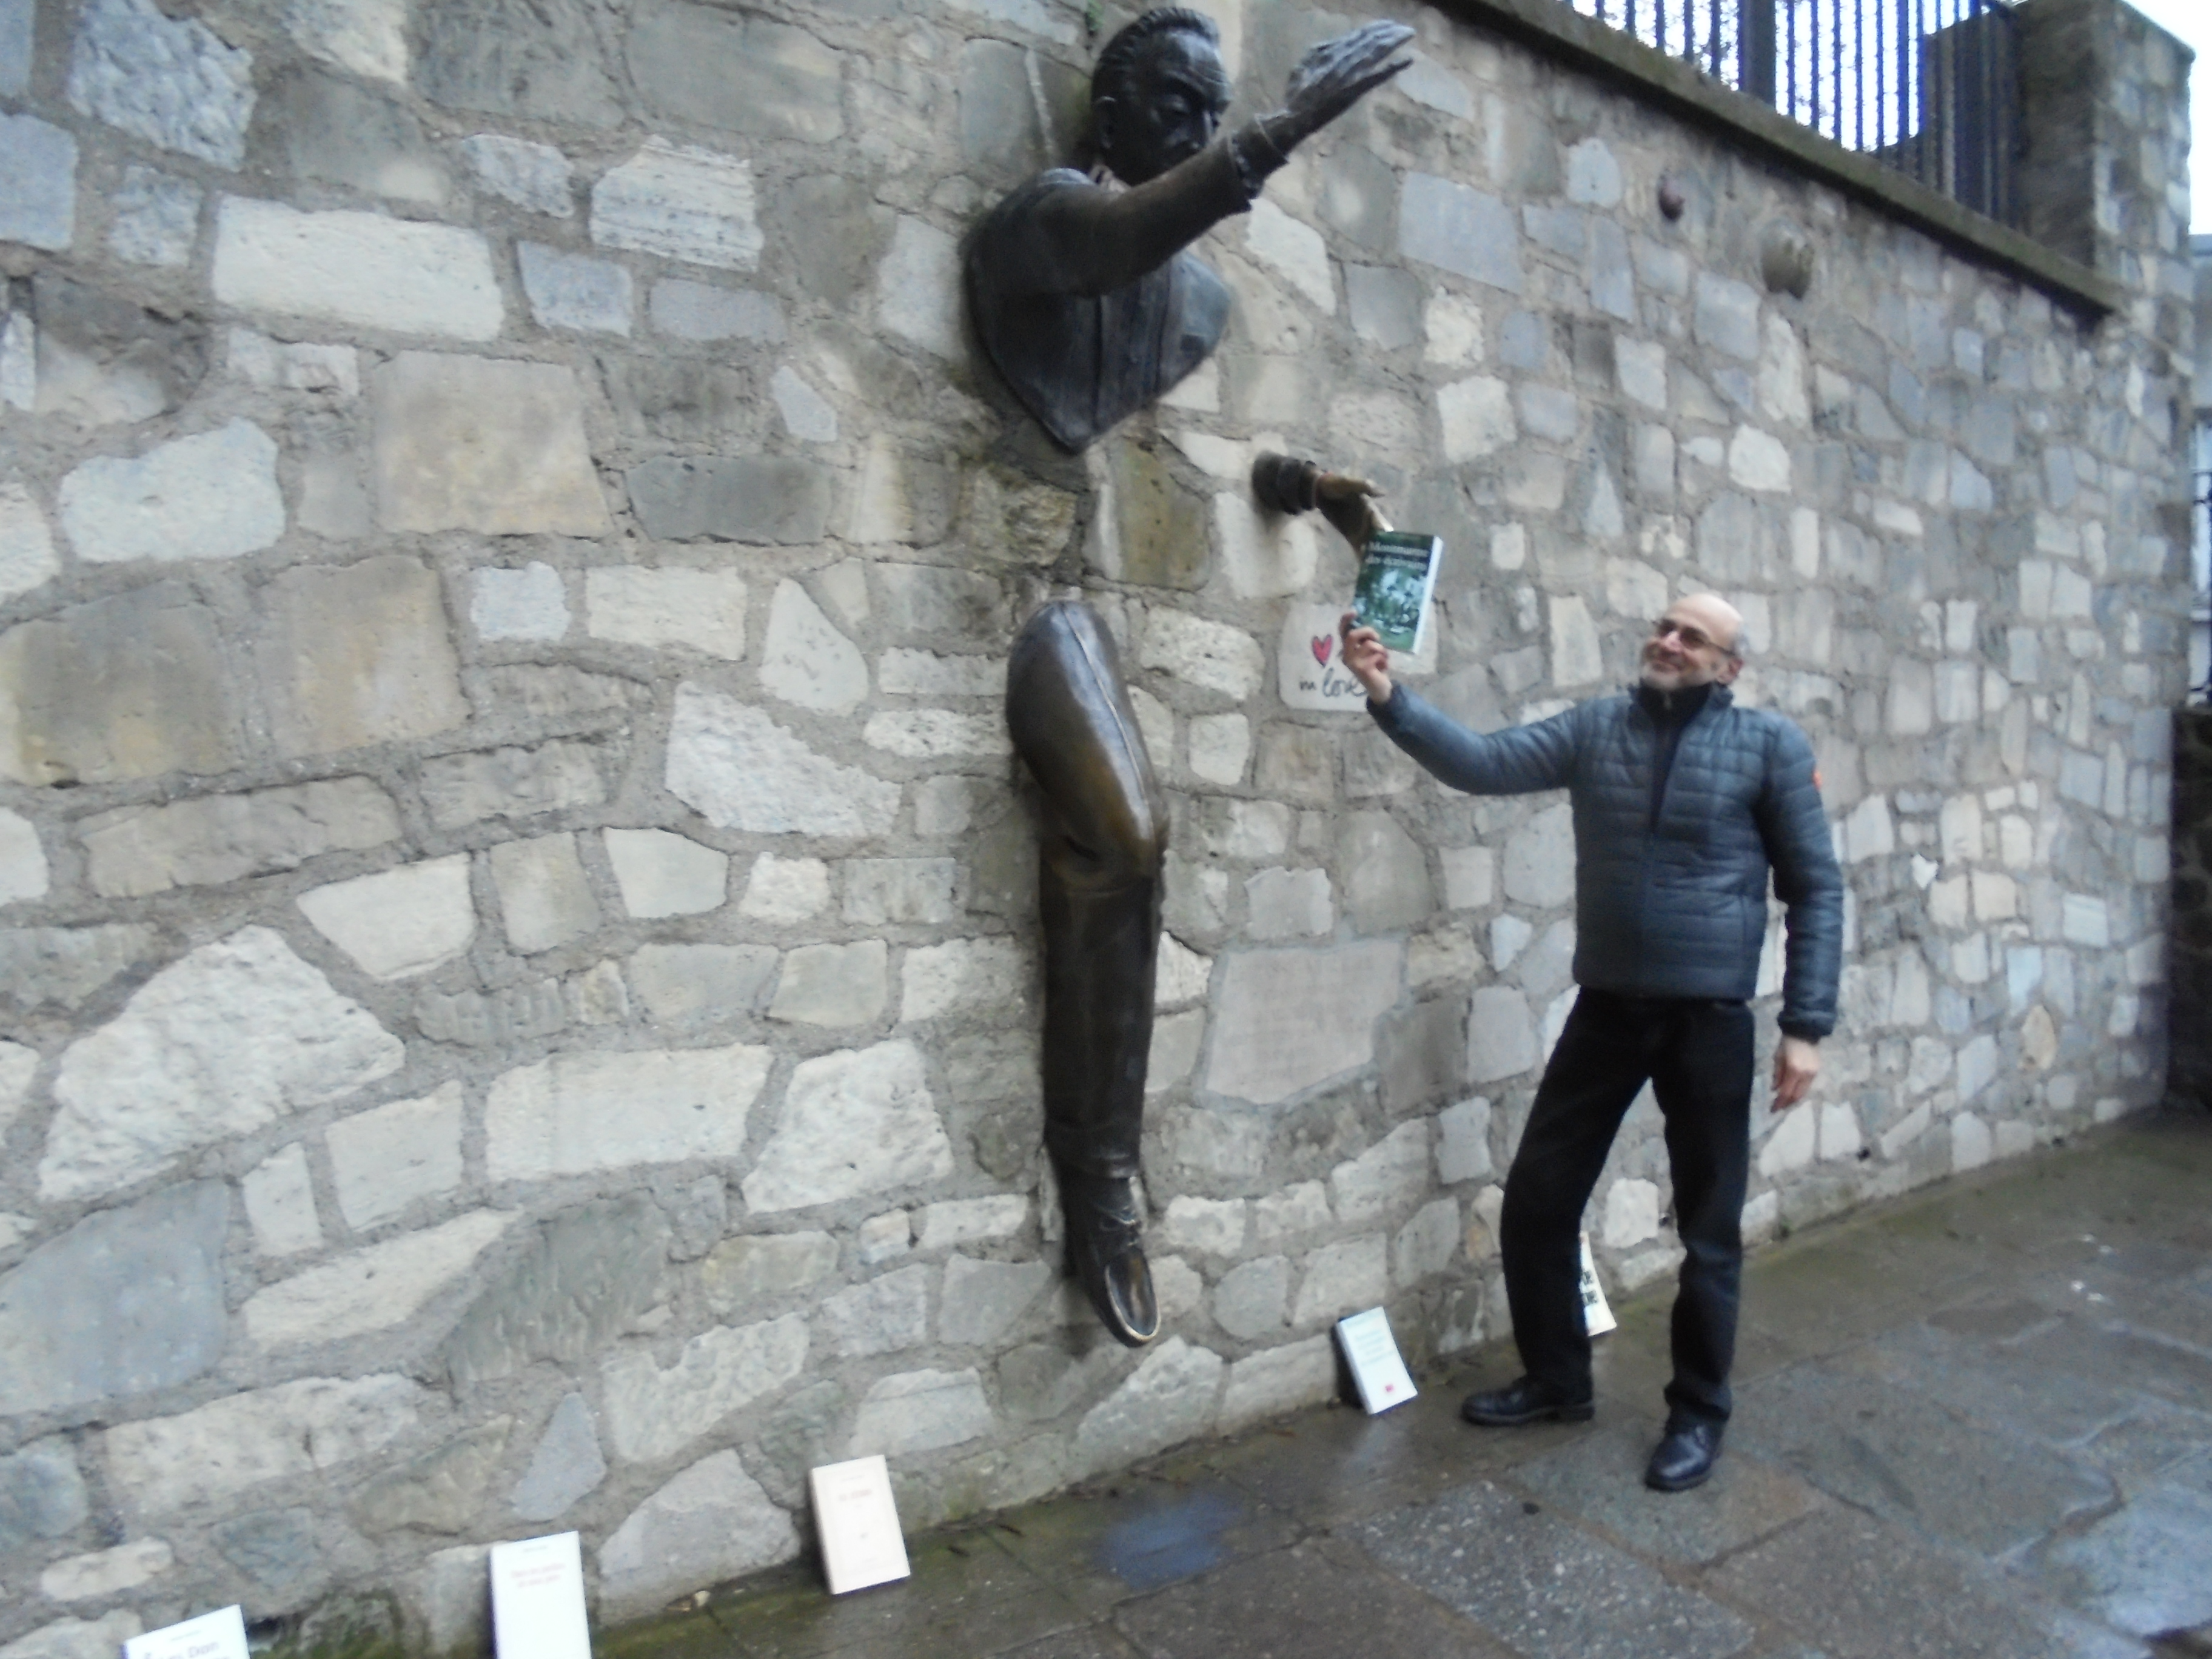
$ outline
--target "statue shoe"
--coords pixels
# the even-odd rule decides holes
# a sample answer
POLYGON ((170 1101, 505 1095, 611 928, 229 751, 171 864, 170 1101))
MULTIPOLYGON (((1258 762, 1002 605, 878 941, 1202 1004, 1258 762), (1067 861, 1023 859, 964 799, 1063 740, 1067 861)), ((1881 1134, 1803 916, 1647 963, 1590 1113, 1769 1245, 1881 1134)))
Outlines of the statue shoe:
POLYGON ((1158 1336, 1160 1320, 1152 1281, 1142 1246, 1141 1229, 1132 1179, 1063 1175, 1060 1182, 1066 1222, 1069 1272, 1079 1280, 1102 1322, 1118 1341, 1131 1347, 1143 1346, 1158 1336))

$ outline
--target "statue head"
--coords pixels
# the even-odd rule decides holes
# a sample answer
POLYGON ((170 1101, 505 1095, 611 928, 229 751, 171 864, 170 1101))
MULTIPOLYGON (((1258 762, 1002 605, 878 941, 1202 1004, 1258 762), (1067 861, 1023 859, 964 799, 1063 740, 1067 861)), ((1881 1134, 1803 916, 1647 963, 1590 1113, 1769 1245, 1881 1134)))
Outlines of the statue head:
POLYGON ((1218 53, 1219 31, 1209 17, 1182 7, 1163 7, 1146 12, 1113 35, 1099 55, 1092 77, 1092 129, 1098 155, 1115 175, 1130 185, 1141 185, 1200 152, 1211 142, 1230 100, 1231 87, 1218 53))

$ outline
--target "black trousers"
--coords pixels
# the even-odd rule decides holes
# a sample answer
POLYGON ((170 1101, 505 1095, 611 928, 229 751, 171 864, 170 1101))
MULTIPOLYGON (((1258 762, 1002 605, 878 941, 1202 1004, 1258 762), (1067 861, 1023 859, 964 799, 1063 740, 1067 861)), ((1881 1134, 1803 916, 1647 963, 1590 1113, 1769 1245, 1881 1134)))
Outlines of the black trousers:
POLYGON ((1585 988, 1579 993, 1543 1078, 1506 1182, 1500 1247, 1516 1339, 1527 1375, 1582 1399, 1591 1393, 1591 1350, 1577 1292, 1580 1220, 1624 1115, 1648 1079, 1664 1120, 1679 1237, 1685 1251, 1672 1321, 1673 1378, 1666 1390, 1671 1424, 1726 1422, 1732 1407, 1729 1384, 1740 1302, 1742 1209, 1747 1182, 1750 1097, 1753 1074, 1753 1018, 1744 1003, 1689 999, 1630 998, 1585 988))

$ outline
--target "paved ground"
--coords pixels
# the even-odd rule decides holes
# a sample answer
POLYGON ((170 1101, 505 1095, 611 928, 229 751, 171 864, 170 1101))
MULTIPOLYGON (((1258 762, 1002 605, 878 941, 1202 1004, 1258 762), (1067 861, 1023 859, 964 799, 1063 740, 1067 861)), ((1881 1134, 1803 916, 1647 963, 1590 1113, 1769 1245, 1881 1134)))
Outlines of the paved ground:
POLYGON ((1598 1419, 1591 1425, 1478 1431, 1455 1419, 1461 1394, 1512 1375, 1510 1352, 1496 1346, 1422 1381, 1421 1399, 1378 1419, 1334 1408, 1163 1462, 1097 1490, 913 1541, 914 1579, 832 1601, 805 1568, 747 1583, 686 1618, 616 1635, 599 1650, 624 1658, 1224 1659, 1528 1656, 1528 1659, 1813 1659, 2212 1654, 2212 1117, 2197 1115, 2122 1129, 1803 1235, 1760 1254, 1749 1271, 1736 1419, 1719 1474, 1698 1492, 1662 1498, 1638 1484, 1663 1406, 1666 1293, 1635 1299, 1601 1347, 1598 1419))

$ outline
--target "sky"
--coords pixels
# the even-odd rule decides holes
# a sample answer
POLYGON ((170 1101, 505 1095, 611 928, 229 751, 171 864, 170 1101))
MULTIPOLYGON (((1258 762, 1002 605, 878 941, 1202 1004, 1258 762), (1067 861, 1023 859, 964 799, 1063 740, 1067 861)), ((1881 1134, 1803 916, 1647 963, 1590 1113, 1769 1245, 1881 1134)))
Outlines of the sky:
POLYGON ((2191 232, 2197 234, 2212 234, 2212 8, 2203 0, 2130 0, 2136 9, 2190 46, 2197 54, 2191 72, 2191 181, 2192 186, 2191 232))

